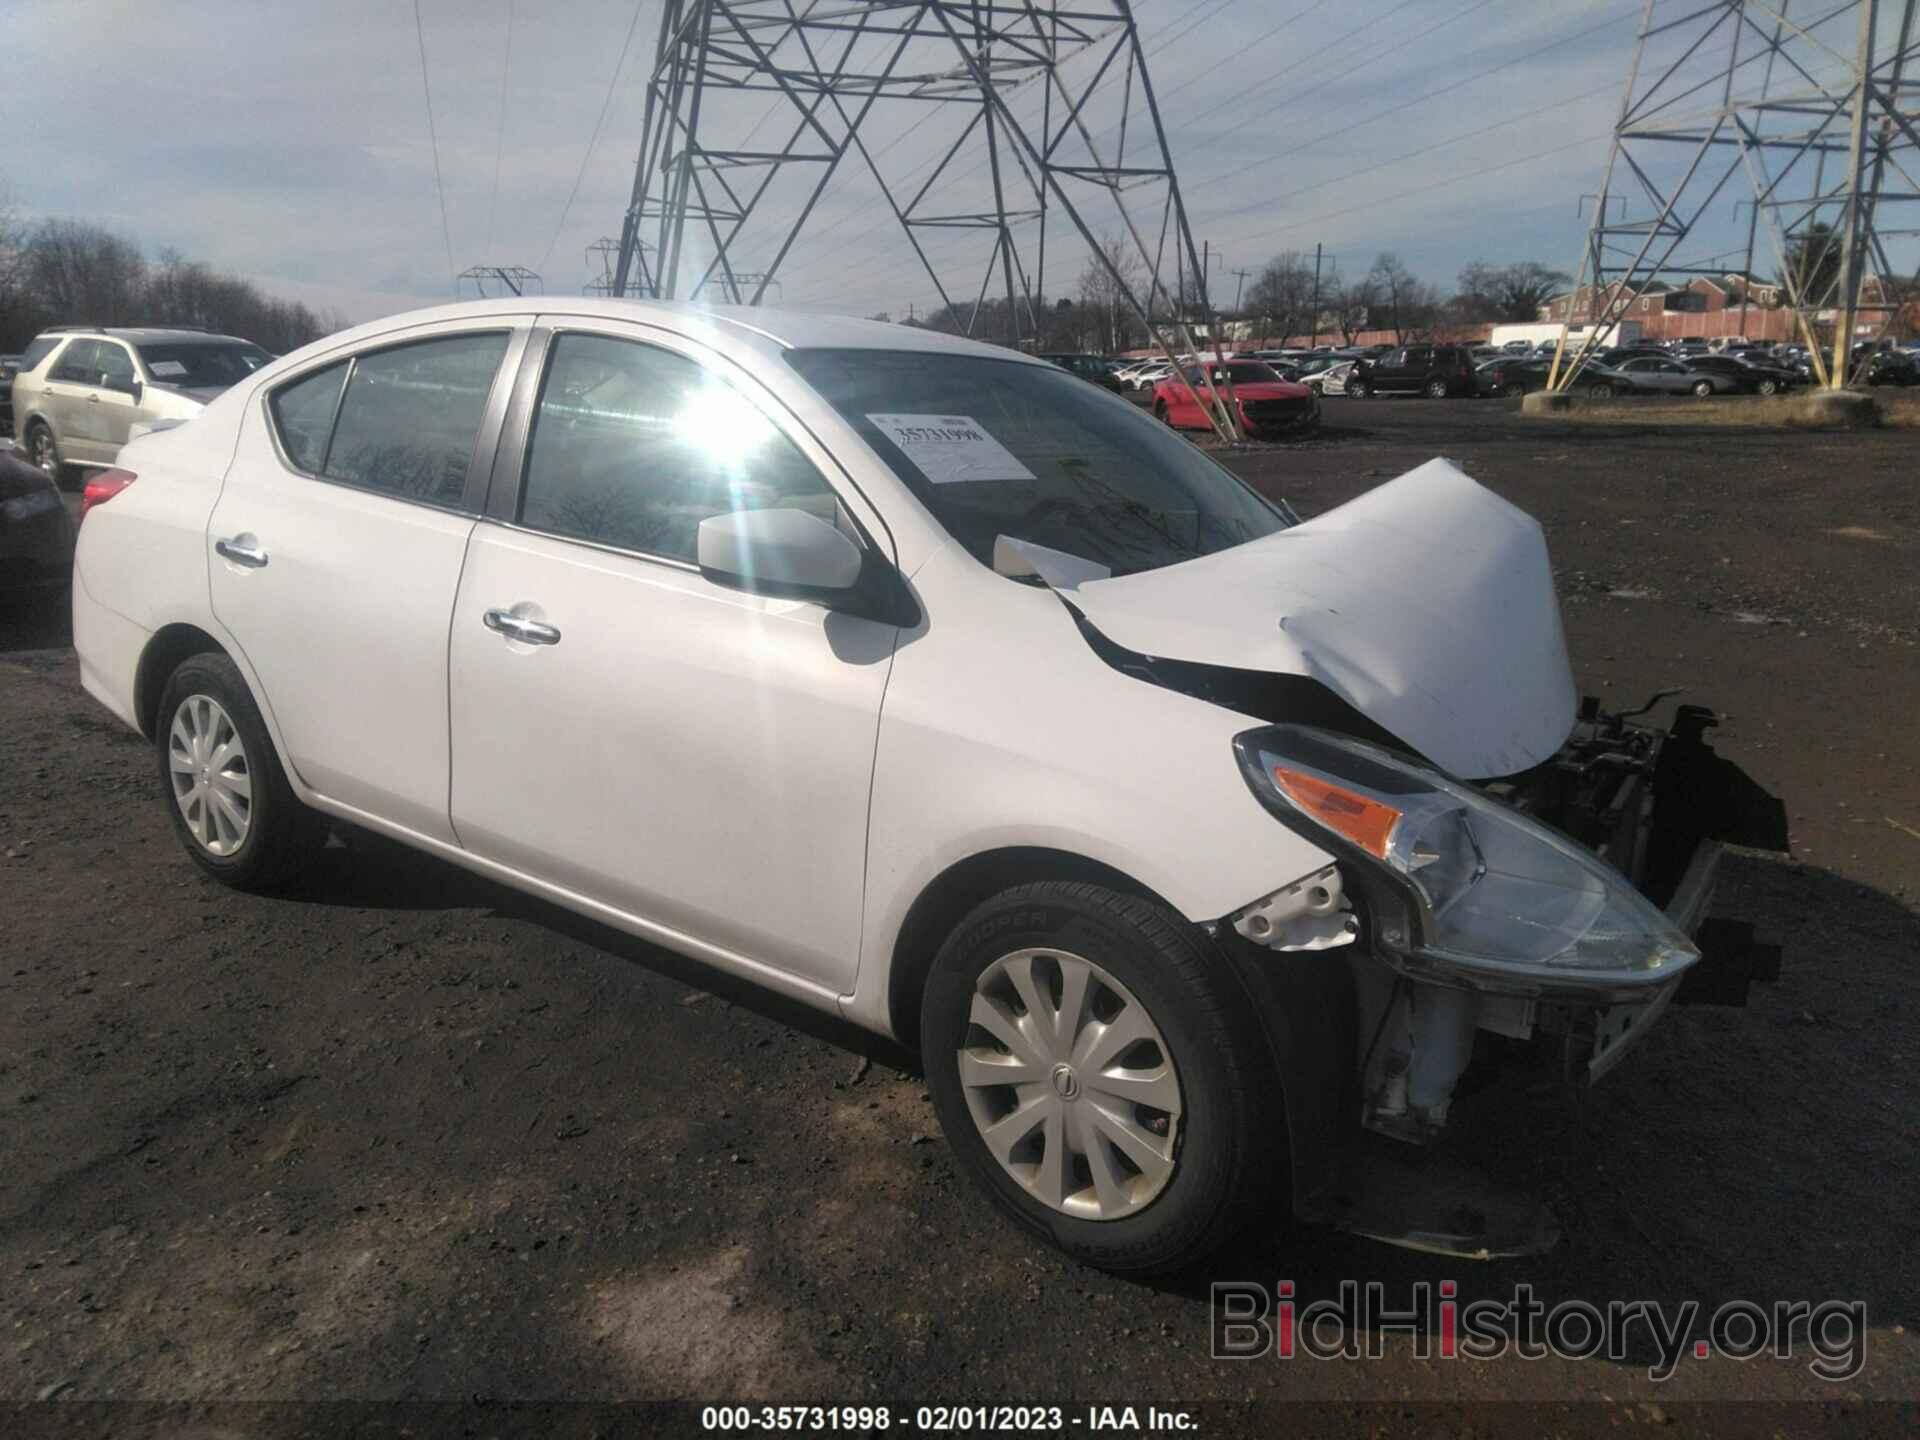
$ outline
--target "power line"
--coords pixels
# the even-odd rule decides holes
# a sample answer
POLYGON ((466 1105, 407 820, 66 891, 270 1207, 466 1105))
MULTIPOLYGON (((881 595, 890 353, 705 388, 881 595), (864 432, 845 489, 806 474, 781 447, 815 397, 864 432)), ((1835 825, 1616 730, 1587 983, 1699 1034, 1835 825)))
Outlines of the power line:
POLYGON ((495 222, 508 102, 514 20, 515 0, 508 0, 507 11, 505 49, 503 64, 500 100, 500 112, 496 142, 496 153, 489 207, 486 249, 491 257, 495 230, 495 222))
POLYGON ((633 16, 608 83, 607 89, 590 139, 553 236, 543 254, 539 269, 544 272, 553 250, 563 232, 572 205, 578 193, 598 140, 620 75, 623 69, 646 0, 636 0, 633 16))
POLYGON ((435 183, 443 232, 449 277, 453 275, 455 269, 441 171, 428 72, 419 0, 414 0, 413 7, 426 113, 433 155, 435 183))

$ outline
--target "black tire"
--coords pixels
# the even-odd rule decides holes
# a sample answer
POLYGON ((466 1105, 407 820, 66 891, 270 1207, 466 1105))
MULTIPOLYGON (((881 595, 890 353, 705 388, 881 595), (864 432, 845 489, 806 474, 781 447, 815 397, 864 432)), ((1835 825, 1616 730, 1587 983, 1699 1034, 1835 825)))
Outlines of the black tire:
POLYGON ((1763 378, 1755 384, 1756 393, 1763 396, 1771 396, 1778 392, 1780 387, 1777 381, 1771 378, 1763 378))
POLYGON ((317 815, 303 807, 293 793, 254 699, 235 664, 224 654, 206 653, 187 658, 174 671, 163 688, 155 718, 155 748, 163 803, 182 846, 205 873, 224 884, 243 891, 271 890, 287 881, 324 836, 317 815), (214 854, 194 833, 176 799, 171 758, 173 724, 184 702, 199 696, 211 697, 224 710, 242 744, 251 793, 246 836, 229 855, 214 854))
POLYGON ((1607 399, 1612 397, 1614 392, 1611 384, 1604 382, 1589 385, 1587 393, 1591 398, 1600 399, 1607 399))
POLYGON ((1503 394, 1508 398, 1521 398, 1528 392, 1524 384, 1510 383, 1504 387, 1503 394))
POLYGON ((1699 398, 1711 398, 1714 393, 1714 387, 1710 381, 1702 379, 1692 386, 1692 394, 1699 398))
POLYGON ((1153 417, 1162 423, 1172 427, 1169 408, 1164 400, 1156 399, 1153 405, 1153 417))
POLYGON ((1243 988, 1226 962, 1192 926, 1157 903, 1088 883, 1040 882, 1010 889, 978 905, 952 932, 934 961, 921 1011, 921 1054, 935 1108, 956 1158, 995 1203, 1022 1226, 1084 1263, 1119 1274, 1163 1273, 1186 1268, 1218 1248, 1276 1196, 1284 1139, 1273 1118, 1281 1112, 1268 1053, 1243 988), (1093 959, 1138 1000, 1160 1032, 1179 1080, 1183 1113, 1175 1141, 1174 1169, 1164 1188, 1134 1212, 1113 1219, 1082 1219, 1047 1206, 1008 1173, 982 1139, 960 1081, 958 1051, 967 1040, 976 982, 995 962, 1022 949, 1053 949, 1093 959))
POLYGON ((1364 379, 1350 377, 1345 384, 1345 393, 1348 397, 1358 399, 1366 399, 1372 393, 1368 384, 1364 379))
POLYGON ((1447 399, 1450 393, 1448 384, 1443 378, 1435 377, 1427 382, 1424 392, 1428 399, 1447 399))
POLYGON ((29 460, 48 475, 58 485, 61 480, 64 468, 57 442, 50 429, 43 421, 35 420, 27 426, 23 436, 24 444, 29 460))

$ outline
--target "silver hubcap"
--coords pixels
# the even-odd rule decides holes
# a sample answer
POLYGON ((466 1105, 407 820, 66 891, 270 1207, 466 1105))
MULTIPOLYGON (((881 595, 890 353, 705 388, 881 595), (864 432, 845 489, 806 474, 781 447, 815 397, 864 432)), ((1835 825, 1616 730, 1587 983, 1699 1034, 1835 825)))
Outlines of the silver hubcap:
POLYGON ((198 694, 185 698, 176 709, 169 732, 168 749, 170 776, 174 797, 191 833, 209 853, 223 857, 233 855, 244 843, 251 824, 251 773, 243 743, 226 711, 210 696, 198 694))
POLYGON ((957 1065, 968 1108, 988 1149, 1008 1174, 1044 1205, 1079 1219, 1109 1220, 1137 1212, 1159 1195, 1173 1176, 1183 1099, 1170 1052, 1146 1008, 1098 964, 1060 950, 1028 949, 1009 954, 985 969, 978 981, 957 1065))
POLYGON ((43 429, 37 429, 33 435, 32 450, 34 463, 49 473, 54 469, 54 446, 50 434, 43 429))

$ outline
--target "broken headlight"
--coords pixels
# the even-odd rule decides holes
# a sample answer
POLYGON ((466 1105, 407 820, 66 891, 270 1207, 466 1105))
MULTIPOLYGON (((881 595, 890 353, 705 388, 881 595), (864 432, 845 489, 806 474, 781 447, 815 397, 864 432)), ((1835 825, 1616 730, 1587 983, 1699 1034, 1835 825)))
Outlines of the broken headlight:
POLYGON ((1602 859, 1567 837, 1472 788, 1374 745, 1308 727, 1279 725, 1243 733, 1235 742, 1244 775, 1260 801, 1281 820, 1350 863, 1346 869, 1372 912, 1374 939, 1390 960, 1410 970, 1481 987, 1532 990, 1573 987, 1613 992, 1666 981, 1699 957, 1688 938, 1602 859))

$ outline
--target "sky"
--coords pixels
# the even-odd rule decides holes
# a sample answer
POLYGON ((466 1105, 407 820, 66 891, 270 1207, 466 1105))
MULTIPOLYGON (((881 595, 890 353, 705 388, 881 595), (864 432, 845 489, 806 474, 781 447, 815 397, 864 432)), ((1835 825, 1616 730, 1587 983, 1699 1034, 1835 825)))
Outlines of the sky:
MULTIPOLYGON (((633 180, 661 0, 418 0, 383 0, 197 0, 189 6, 93 0, 0 0, 9 61, 0 107, 11 143, 0 154, 0 188, 20 218, 79 218, 112 227, 155 255, 166 247, 245 275, 270 292, 361 320, 453 297, 458 270, 477 263, 520 264, 541 272, 547 293, 575 293, 601 270, 587 246, 618 231, 633 180)), ((1571 271, 1585 239, 1582 194, 1597 191, 1642 5, 1635 0, 1138 0, 1134 7, 1195 238, 1215 258, 1215 302, 1280 252, 1323 246, 1329 268, 1355 275, 1391 249, 1421 278, 1448 287, 1466 262, 1534 259, 1571 271)), ((862 170, 849 163, 836 176, 780 269, 780 303, 861 314, 924 312, 939 298, 862 170)), ((923 175, 940 156, 944 118, 908 133, 928 107, 896 102, 861 128, 891 179, 923 175)), ((977 286, 988 236, 944 231, 930 243, 941 271, 977 286)), ((991 179, 959 160, 942 180, 944 214, 981 208, 991 179)), ((767 109, 763 95, 720 98, 704 124, 738 140, 767 109)), ((1054 228, 1044 288, 1064 294, 1086 258, 1083 245, 1054 228)), ((763 206, 769 221, 795 215, 803 176, 792 170, 763 206)), ((1117 234, 1117 219, 1087 207, 1096 233, 1117 234)), ((1013 99, 1018 116, 1038 110, 1037 86, 1013 99)), ((1134 196, 1141 221, 1158 214, 1150 195, 1134 196)), ((1721 225, 1737 219, 1730 197, 1713 212, 1721 225)))

